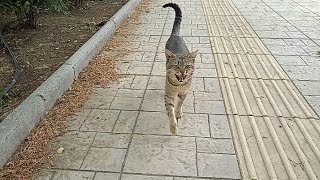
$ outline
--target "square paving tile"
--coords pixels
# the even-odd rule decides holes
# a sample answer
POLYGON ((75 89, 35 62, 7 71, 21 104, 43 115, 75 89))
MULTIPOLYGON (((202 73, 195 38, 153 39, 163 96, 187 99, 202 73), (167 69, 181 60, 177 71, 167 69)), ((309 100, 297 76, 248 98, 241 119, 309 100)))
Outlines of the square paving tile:
POLYGON ((115 148, 127 148, 128 146, 130 135, 131 134, 121 134, 103 133, 97 133, 93 142, 92 146, 94 147, 98 147, 115 148))
POLYGON ((204 78, 204 81, 205 91, 221 91, 220 88, 220 87, 219 83, 218 78, 204 78))
POLYGON ((231 138, 231 134, 229 125, 227 116, 225 115, 209 115, 209 119, 210 127, 211 137, 214 138, 231 138))
POLYGON ((133 129, 134 125, 138 115, 138 111, 121 111, 120 115, 117 121, 113 130, 114 133, 131 133, 133 129))
POLYGON ((142 110, 149 111, 160 111, 164 112, 165 111, 164 98, 164 90, 147 90, 144 97, 142 106, 142 110))
POLYGON ((152 76, 151 75, 150 80, 148 84, 147 89, 154 90, 154 89, 159 90, 163 90, 165 87, 166 77, 164 76, 152 76))
POLYGON ((222 178, 239 179, 241 178, 237 162, 236 155, 216 154, 212 154, 198 153, 197 156, 198 168, 199 176, 201 177, 222 178))
POLYGON ((219 91, 203 92, 194 92, 195 100, 198 101, 196 100, 201 101, 207 101, 222 100, 222 95, 220 89, 217 90, 219 91))
POLYGON ((207 153, 214 154, 235 154, 233 143, 232 139, 221 139, 205 138, 201 138, 197 137, 196 139, 197 143, 197 152, 207 153))
POLYGON ((195 112, 198 113, 218 114, 224 114, 226 113, 225 110, 223 101, 211 101, 203 100, 201 101, 195 101, 195 112))
POLYGON ((83 124, 81 128, 79 128, 83 131, 92 131, 107 132, 111 132, 116 121, 119 115, 120 111, 116 110, 105 110, 93 109, 89 116, 83 124))
POLYGON ((167 114, 164 112, 141 112, 138 117, 135 133, 146 134, 155 134, 170 135, 169 126, 169 120, 167 114))
POLYGON ((120 172, 126 151, 126 149, 101 148, 91 147, 89 150, 88 154, 84 160, 82 165, 81 168, 83 170, 104 171, 116 172, 120 172))
POLYGON ((138 110, 140 106, 141 100, 143 98, 135 98, 119 97, 115 97, 112 103, 111 104, 110 108, 112 109, 129 110, 138 110))
POLYGON ((144 91, 144 90, 127 89, 126 89, 119 89, 116 95, 118 97, 134 98, 139 98, 143 97, 144 91))
POLYGON ((191 86, 189 90, 192 91, 204 91, 204 82, 203 78, 199 78, 193 77, 191 86))
MULTIPOLYGON (((109 108, 112 101, 115 95, 116 91, 116 89, 114 88, 111 89, 107 88, 106 87, 105 92, 99 92, 99 90, 95 90, 95 91, 89 98, 86 102, 84 106, 86 108, 94 108, 107 109, 109 108)), ((103 88, 99 88, 97 89, 101 89, 103 88)))
POLYGON ((70 131, 54 140, 52 147, 55 150, 59 149, 60 147, 64 148, 64 152, 61 154, 56 154, 54 160, 54 165, 53 165, 55 168, 66 169, 66 168, 79 169, 81 165, 94 138, 94 132, 84 132, 70 131))
POLYGON ((133 173, 142 173, 164 175, 191 176, 197 176, 196 163, 196 150, 195 139, 192 137, 164 136, 142 135, 134 135, 127 159, 125 165, 124 172, 133 173))
POLYGON ((79 130, 82 124, 83 124, 87 117, 85 116, 70 116, 72 117, 68 117, 67 122, 68 120, 68 130, 79 130))
POLYGON ((194 114, 185 113, 182 117, 178 122, 178 135, 191 136, 210 137, 209 127, 208 120, 208 115, 204 114, 194 114))
POLYGON ((143 89, 143 91, 146 87, 149 80, 149 76, 142 76, 136 75, 138 76, 135 76, 131 85, 131 89, 143 89))

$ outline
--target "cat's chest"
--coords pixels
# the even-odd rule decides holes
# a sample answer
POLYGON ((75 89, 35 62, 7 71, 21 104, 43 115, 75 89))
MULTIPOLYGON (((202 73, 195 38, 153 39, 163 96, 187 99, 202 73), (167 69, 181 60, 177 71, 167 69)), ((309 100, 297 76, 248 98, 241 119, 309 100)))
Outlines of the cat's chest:
POLYGON ((172 90, 170 91, 180 92, 184 92, 188 90, 191 84, 191 79, 187 84, 183 85, 173 85, 168 83, 167 86, 169 87, 166 87, 172 90))

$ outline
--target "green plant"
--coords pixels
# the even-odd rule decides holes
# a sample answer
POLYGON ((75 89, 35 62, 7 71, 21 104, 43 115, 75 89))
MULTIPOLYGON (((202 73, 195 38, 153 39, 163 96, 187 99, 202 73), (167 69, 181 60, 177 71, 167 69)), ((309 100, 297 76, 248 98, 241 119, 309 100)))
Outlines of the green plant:
POLYGON ((48 7, 54 10, 55 11, 59 12, 63 11, 67 9, 66 1, 64 0, 2 0, 0 3, 0 9, 2 9, 6 12, 9 13, 14 12, 19 22, 27 25, 30 27, 35 28, 38 26, 39 10, 42 7, 48 7))

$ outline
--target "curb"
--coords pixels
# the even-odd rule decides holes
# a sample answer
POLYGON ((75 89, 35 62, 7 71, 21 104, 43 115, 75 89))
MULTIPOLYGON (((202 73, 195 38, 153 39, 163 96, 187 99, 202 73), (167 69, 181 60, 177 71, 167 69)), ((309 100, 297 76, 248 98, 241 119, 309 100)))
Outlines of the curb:
POLYGON ((96 54, 98 54, 122 23, 133 11, 140 2, 142 0, 129 0, 115 15, 111 17, 105 25, 99 30, 79 49, 57 70, 29 96, 0 123, 0 169, 3 167, 31 131, 38 123, 50 110, 54 105, 55 103, 73 83, 77 78, 80 72, 86 67, 96 54))

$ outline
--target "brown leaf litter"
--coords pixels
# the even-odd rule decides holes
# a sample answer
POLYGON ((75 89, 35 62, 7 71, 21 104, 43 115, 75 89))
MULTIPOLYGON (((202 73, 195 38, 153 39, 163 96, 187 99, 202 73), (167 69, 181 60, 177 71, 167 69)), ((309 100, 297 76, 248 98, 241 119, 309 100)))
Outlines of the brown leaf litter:
POLYGON ((56 152, 50 149, 49 146, 50 142, 56 137, 61 135, 66 132, 68 125, 67 117, 72 115, 78 111, 86 101, 97 85, 105 87, 112 82, 117 80, 119 77, 116 71, 116 61, 122 58, 130 52, 125 40, 129 33, 125 30, 134 29, 134 24, 138 24, 142 14, 146 13, 149 9, 150 2, 142 2, 136 9, 133 14, 123 24, 116 33, 114 37, 108 42, 104 51, 93 59, 85 70, 81 73, 79 77, 65 94, 58 101, 52 109, 40 123, 31 132, 22 144, 14 154, 10 160, 0 172, 0 180, 27 180, 32 179, 33 174, 37 173, 44 164, 51 162, 56 152), (128 27, 130 22, 130 28, 128 27))

